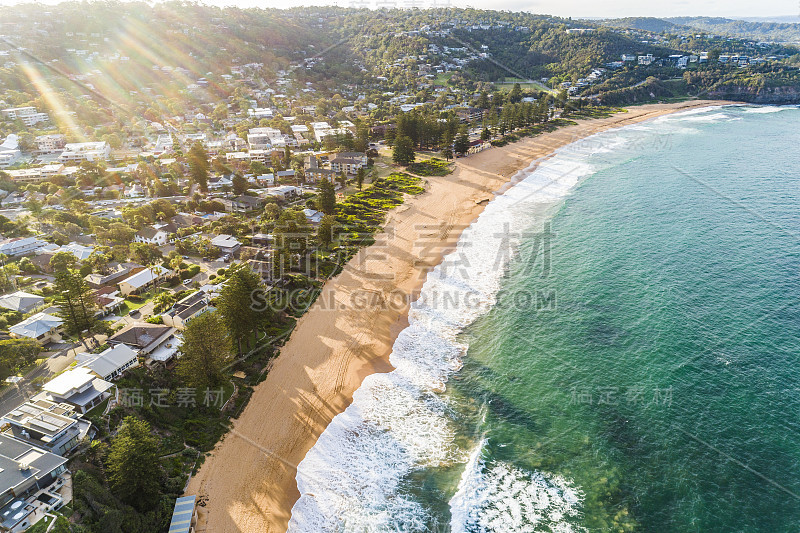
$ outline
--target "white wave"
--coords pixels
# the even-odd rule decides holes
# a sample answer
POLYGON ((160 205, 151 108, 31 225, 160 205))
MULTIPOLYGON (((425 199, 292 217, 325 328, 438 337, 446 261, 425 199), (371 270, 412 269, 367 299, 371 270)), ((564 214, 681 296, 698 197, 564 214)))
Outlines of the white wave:
POLYGON ((486 465, 480 456, 486 441, 482 441, 471 455, 461 479, 458 490, 450 502, 451 516, 450 526, 452 533, 518 533, 540 531, 549 531, 563 533, 576 533, 586 531, 583 527, 572 525, 568 520, 580 517, 582 494, 561 476, 552 476, 539 472, 527 472, 502 462, 486 465))
MULTIPOLYGON (((516 176, 520 181, 489 204, 477 220, 463 232, 455 250, 427 276, 419 299, 410 306, 409 326, 398 335, 390 359, 395 371, 368 376, 355 394, 351 406, 334 418, 298 467, 297 482, 301 496, 293 508, 288 530, 293 533, 399 531, 426 531, 431 520, 423 506, 402 491, 403 478, 416 469, 465 462, 468 454, 455 445, 453 421, 441 394, 450 375, 459 369, 467 347, 458 341, 459 332, 493 307, 505 269, 526 230, 543 221, 547 210, 562 200, 581 178, 595 171, 585 157, 602 149, 604 142, 618 143, 618 135, 606 131, 561 148, 553 158, 535 162, 516 176)), ((524 474, 506 467, 505 473, 498 471, 485 479, 497 484, 510 475, 534 481, 530 489, 519 489, 524 512, 540 498, 538 474, 524 474)), ((561 490, 551 479, 545 486, 561 490)), ((505 502, 508 512, 516 504, 505 502)), ((486 520, 494 508, 486 508, 486 520)))
POLYGON ((746 113, 766 114, 770 113, 774 113, 788 110, 791 109, 796 110, 799 108, 796 106, 760 106, 756 107, 743 107, 742 110, 746 113))

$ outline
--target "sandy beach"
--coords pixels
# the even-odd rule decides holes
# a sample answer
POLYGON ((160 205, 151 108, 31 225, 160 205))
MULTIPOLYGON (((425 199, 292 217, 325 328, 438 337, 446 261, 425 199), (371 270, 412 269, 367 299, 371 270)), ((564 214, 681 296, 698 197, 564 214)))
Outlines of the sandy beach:
POLYGON ((388 358, 396 335, 404 327, 409 302, 414 300, 428 273, 457 242, 461 229, 473 222, 490 199, 520 170, 559 148, 589 135, 690 108, 729 103, 718 101, 691 101, 682 103, 642 105, 606 118, 589 120, 499 148, 493 148, 457 161, 455 171, 448 176, 425 178, 426 190, 390 213, 383 233, 376 237, 376 244, 364 249, 349 263, 341 274, 326 284, 320 297, 300 322, 230 433, 220 442, 188 486, 187 494, 196 494, 206 505, 199 508, 198 532, 285 532, 293 505, 299 496, 296 483, 296 467, 334 417, 345 409, 367 374, 392 370, 388 358))

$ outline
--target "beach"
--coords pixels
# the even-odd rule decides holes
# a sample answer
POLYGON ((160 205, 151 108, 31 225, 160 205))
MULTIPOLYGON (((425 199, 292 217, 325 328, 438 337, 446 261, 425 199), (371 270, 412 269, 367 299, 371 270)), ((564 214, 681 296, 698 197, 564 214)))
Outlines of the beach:
POLYGON ((606 118, 588 120, 499 148, 493 148, 457 161, 455 171, 448 176, 425 178, 425 193, 411 198, 389 214, 383 233, 376 236, 376 243, 364 249, 350 261, 341 274, 327 282, 316 304, 304 315, 241 416, 234 422, 232 431, 220 442, 188 486, 187 494, 196 494, 201 502, 198 531, 229 532, 286 531, 292 507, 299 496, 296 481, 296 467, 332 419, 349 405, 366 375, 392 370, 388 357, 397 334, 404 328, 409 304, 418 294, 426 275, 457 242, 462 229, 474 221, 489 201, 520 171, 566 145, 593 134, 691 108, 728 103, 717 101, 691 101, 682 103, 642 105, 606 118))

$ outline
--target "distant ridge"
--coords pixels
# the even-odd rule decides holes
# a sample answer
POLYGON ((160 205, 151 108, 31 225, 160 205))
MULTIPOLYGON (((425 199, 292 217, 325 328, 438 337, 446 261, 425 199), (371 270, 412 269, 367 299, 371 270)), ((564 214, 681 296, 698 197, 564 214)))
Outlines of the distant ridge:
POLYGON ((800 43, 800 17, 787 16, 783 17, 774 17, 768 20, 744 19, 732 19, 717 17, 673 17, 665 18, 643 17, 631 17, 615 19, 607 19, 599 22, 606 26, 618 28, 629 28, 658 33, 688 33, 699 30, 708 33, 752 40, 785 43, 800 43), (776 19, 787 19, 780 21, 776 19))

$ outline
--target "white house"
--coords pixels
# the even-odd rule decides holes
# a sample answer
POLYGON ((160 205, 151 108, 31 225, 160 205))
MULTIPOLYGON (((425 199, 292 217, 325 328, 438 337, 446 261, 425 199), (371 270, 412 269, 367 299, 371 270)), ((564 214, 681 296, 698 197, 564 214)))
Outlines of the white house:
POLYGON ((63 152, 58 158, 62 163, 73 162, 107 160, 110 155, 110 146, 107 142, 101 141, 96 142, 74 143, 67 143, 63 152))
POLYGON ((66 137, 62 134, 50 134, 48 135, 43 135, 37 136, 35 140, 37 145, 38 151, 44 153, 60 152, 66 147, 66 137))
POLYGON ((61 374, 50 381, 44 384, 42 396, 46 399, 56 402, 62 402, 72 405, 81 413, 87 412, 110 396, 109 389, 113 388, 113 384, 98 377, 87 367, 77 367, 61 374))
POLYGON ((119 284, 120 294, 126 296, 140 292, 164 278, 170 271, 158 265, 155 266, 145 269, 123 280, 119 284))
POLYGON ((21 152, 19 148, 18 139, 17 135, 11 133, 0 146, 0 168, 7 168, 15 163, 21 156, 21 152))
POLYGON ((134 242, 148 243, 160 246, 167 244, 169 242, 170 234, 166 231, 162 229, 157 229, 154 227, 144 227, 134 235, 134 242))
POLYGON ((167 312, 161 315, 165 325, 171 326, 183 330, 190 320, 212 309, 209 305, 209 299, 207 293, 202 291, 198 291, 180 300, 167 312))
POLYGON ((219 249, 223 253, 232 254, 239 250, 241 243, 234 237, 230 235, 223 234, 215 236, 211 241, 211 244, 219 249))
POLYGON ((43 122, 49 120, 49 116, 45 113, 38 113, 35 107, 27 106, 29 107, 21 107, 4 109, 0 112, 6 117, 12 120, 20 120, 27 126, 32 126, 40 122, 43 122))
POLYGON ((71 253, 77 260, 82 261, 86 260, 93 253, 94 249, 92 246, 85 246, 75 242, 72 242, 68 244, 61 246, 58 251, 61 251, 71 253))
POLYGON ((125 344, 117 344, 98 354, 81 353, 76 356, 78 363, 78 367, 84 367, 90 370, 99 377, 107 381, 111 381, 117 379, 127 370, 138 366, 138 352, 125 344))

